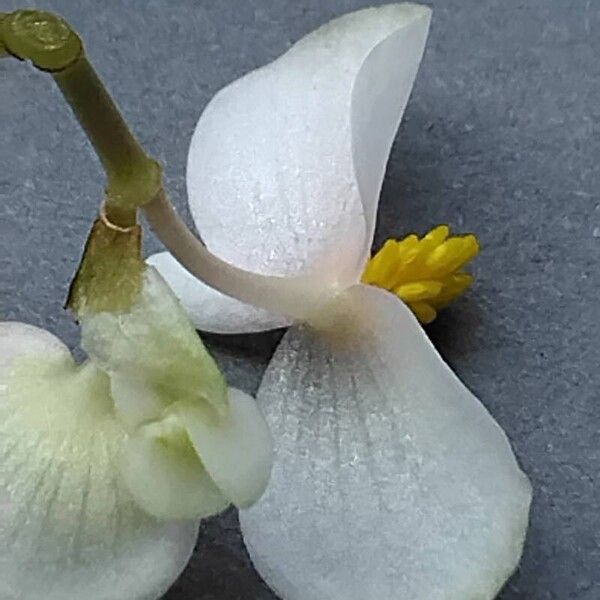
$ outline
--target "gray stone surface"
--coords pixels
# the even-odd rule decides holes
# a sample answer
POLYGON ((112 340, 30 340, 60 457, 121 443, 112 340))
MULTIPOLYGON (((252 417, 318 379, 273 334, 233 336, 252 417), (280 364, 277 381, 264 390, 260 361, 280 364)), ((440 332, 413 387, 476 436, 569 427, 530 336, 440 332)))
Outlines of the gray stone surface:
MULTIPOLYGON (((522 566, 501 595, 502 600, 597 600, 600 596, 600 372, 598 291, 600 287, 600 138, 597 131, 600 114, 600 3, 593 0, 436 0, 430 43, 387 171, 376 242, 444 222, 479 235, 484 249, 474 268, 478 281, 469 296, 450 309, 428 330, 444 356, 505 428, 536 490, 531 526, 522 566)), ((199 113, 212 95, 227 82, 281 54, 296 39, 333 16, 368 5, 364 0, 222 0, 132 0, 42 0, 37 4, 65 14, 82 33, 92 59, 143 142, 165 165, 168 185, 180 210, 185 211, 184 172, 188 141, 199 113)), ((61 305, 89 226, 102 194, 102 177, 94 156, 49 78, 13 62, 0 61, 0 315, 48 328, 76 348, 79 332, 61 305)), ((271 600, 275 598, 250 568, 233 511, 204 524, 194 560, 166 598, 170 600, 271 600)), ((280 335, 276 332, 257 336, 205 337, 233 384, 253 393, 280 335)), ((17 0, 1 0, 0 11, 18 7, 17 0)), ((159 249, 156 240, 147 238, 148 251, 159 249)))

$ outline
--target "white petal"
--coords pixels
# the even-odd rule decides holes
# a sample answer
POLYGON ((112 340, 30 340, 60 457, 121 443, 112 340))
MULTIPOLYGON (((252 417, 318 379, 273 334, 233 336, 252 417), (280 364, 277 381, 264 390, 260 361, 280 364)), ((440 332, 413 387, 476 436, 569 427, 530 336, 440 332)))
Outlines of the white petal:
POLYGON ((0 328, 0 503, 0 598, 25 600, 123 600, 154 600, 162 596, 184 568, 193 550, 198 528, 197 522, 158 522, 141 511, 120 481, 116 463, 125 436, 114 419, 108 377, 92 365, 77 367, 62 344, 47 332, 23 324, 1 323, 0 328))
POLYGON ((191 212, 200 233, 211 251, 236 266, 264 274, 291 275, 304 271, 343 287, 358 280, 370 247, 374 216, 388 153, 411 88, 422 54, 429 25, 430 9, 412 4, 401 4, 369 9, 343 16, 302 39, 279 60, 236 81, 216 95, 200 119, 193 136, 188 161, 187 178, 191 212))
POLYGON ((0 371, 9 368, 15 358, 22 358, 28 356, 38 356, 46 354, 71 361, 70 351, 58 338, 46 331, 25 323, 0 321, 0 371))
POLYGON ((262 414, 259 410, 254 398, 235 388, 229 388, 229 400, 230 412, 227 417, 209 420, 195 406, 180 406, 177 411, 180 416, 180 422, 184 425, 193 444, 205 467, 218 487, 238 507, 251 506, 263 493, 269 480, 272 464, 272 437, 262 414))
POLYGON ((150 514, 166 519, 198 517, 202 518, 219 513, 229 505, 230 501, 219 490, 205 469, 188 440, 186 444, 173 443, 168 437, 164 438, 160 437, 163 421, 140 427, 130 439, 125 448, 122 465, 122 473, 129 489, 140 506, 150 514))
POLYGON ((230 387, 228 397, 229 410, 226 416, 220 416, 211 408, 198 403, 180 402, 169 407, 161 419, 142 426, 134 433, 126 447, 123 464, 123 473, 128 486, 138 503, 149 513, 164 518, 183 518, 208 516, 221 511, 231 503, 244 507, 251 505, 263 494, 268 482, 272 464, 272 440, 268 427, 253 398, 239 390, 230 387))
POLYGON ((367 598, 396 598, 438 600, 491 600, 518 564, 526 531, 531 494, 530 484, 518 466, 506 436, 479 401, 464 386, 441 359, 407 307, 389 293, 373 288, 357 285, 336 301, 327 318, 337 333, 329 336, 303 328, 293 328, 284 338, 266 374, 258 395, 275 440, 275 462, 270 486, 258 505, 240 514, 243 533, 253 562, 264 578, 284 600, 363 600, 367 598))
POLYGON ((136 378, 114 371, 110 375, 111 392, 120 419, 127 430, 131 433, 142 423, 156 419, 157 415, 161 415, 165 409, 164 399, 153 389, 151 383, 143 377, 143 374, 136 378))
MULTIPOLYGON (((351 116, 352 132, 352 150, 358 186, 367 224, 367 242, 364 249, 364 258, 368 257, 373 240, 376 216, 382 184, 390 151, 410 95, 424 51, 431 15, 430 9, 411 4, 395 5, 396 10, 406 11, 405 28, 396 31, 376 46, 369 54, 356 77, 352 92, 351 116)), ((382 14, 381 19, 387 18, 382 14)))
POLYGON ((226 334, 233 333, 249 333, 287 326, 291 323, 287 318, 274 315, 265 310, 246 304, 223 294, 209 287, 191 275, 167 251, 149 257, 146 262, 155 267, 165 279, 182 303, 195 327, 200 330, 226 334))

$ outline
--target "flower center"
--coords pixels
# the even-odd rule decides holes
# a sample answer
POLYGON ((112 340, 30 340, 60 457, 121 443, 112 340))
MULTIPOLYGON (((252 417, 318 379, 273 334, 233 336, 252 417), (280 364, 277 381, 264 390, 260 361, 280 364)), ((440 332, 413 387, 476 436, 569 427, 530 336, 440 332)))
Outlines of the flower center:
POLYGON ((449 226, 439 225, 421 238, 413 234, 401 240, 387 240, 384 245, 371 259, 367 265, 362 278, 363 283, 370 284, 393 292, 409 306, 421 323, 427 324, 435 319, 439 310, 445 307, 466 291, 473 281, 473 276, 463 271, 463 267, 479 253, 480 247, 478 240, 474 235, 450 236, 449 226))

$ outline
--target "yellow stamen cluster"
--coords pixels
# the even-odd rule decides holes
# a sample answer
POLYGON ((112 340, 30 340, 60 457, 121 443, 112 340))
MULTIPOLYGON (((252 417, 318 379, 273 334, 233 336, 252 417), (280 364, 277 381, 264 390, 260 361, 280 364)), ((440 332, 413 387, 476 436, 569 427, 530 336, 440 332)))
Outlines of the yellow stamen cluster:
POLYGON ((363 282, 391 291, 408 304, 421 323, 427 324, 435 319, 438 311, 446 306, 466 291, 473 281, 473 276, 461 269, 479 253, 480 248, 478 240, 474 235, 450 236, 449 226, 440 225, 421 238, 413 234, 401 240, 387 240, 384 245, 371 259, 367 265, 362 278, 363 282))

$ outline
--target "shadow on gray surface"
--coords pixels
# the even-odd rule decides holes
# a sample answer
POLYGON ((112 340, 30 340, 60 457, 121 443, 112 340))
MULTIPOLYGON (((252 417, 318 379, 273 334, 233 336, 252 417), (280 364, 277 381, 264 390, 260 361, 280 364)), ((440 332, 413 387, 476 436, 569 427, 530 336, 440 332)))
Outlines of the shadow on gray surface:
POLYGON ((221 515, 207 520, 201 526, 198 544, 192 560, 180 578, 164 598, 164 600, 276 600, 277 598, 262 581, 253 568, 246 552, 240 550, 243 545, 238 523, 236 510, 231 509, 221 515))

